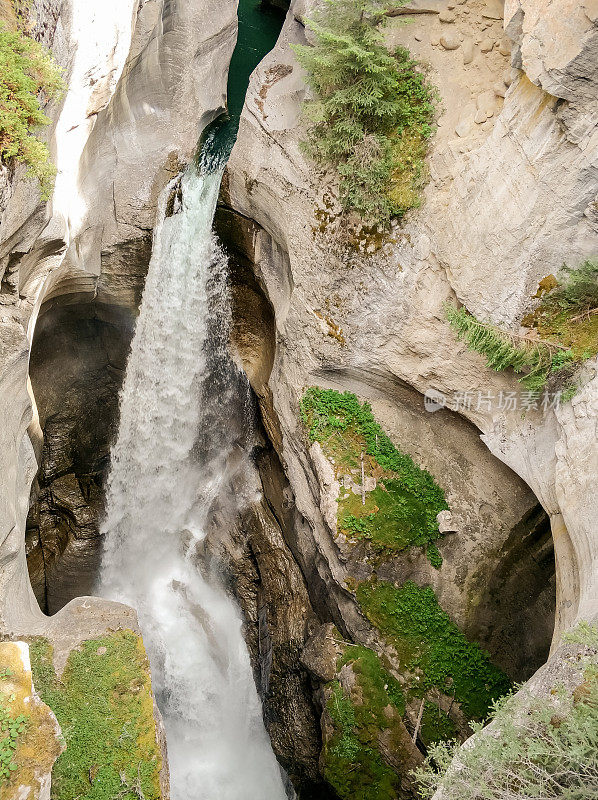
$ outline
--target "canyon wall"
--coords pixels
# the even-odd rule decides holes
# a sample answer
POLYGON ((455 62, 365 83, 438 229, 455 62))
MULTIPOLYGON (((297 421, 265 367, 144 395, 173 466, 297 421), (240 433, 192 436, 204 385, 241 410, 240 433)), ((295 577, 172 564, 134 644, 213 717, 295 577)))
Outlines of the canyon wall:
MULTIPOLYGON (((598 553, 596 540, 598 453, 598 381, 595 357, 584 364, 577 394, 569 403, 538 403, 526 397, 512 372, 495 373, 456 339, 445 319, 443 304, 456 299, 479 318, 518 334, 523 316, 535 307, 540 281, 567 263, 574 266, 596 255, 598 227, 598 106, 594 85, 598 29, 594 5, 532 2, 411 3, 390 23, 389 43, 407 46, 439 89, 438 129, 432 140, 423 202, 385 237, 357 225, 347 234, 333 177, 317 171, 299 146, 306 133, 300 107, 310 95, 291 46, 309 40, 303 23, 314 3, 294 2, 277 46, 254 73, 222 193, 223 214, 229 215, 228 235, 252 267, 263 298, 258 324, 243 322, 249 312, 241 303, 236 343, 259 401, 266 432, 283 466, 298 523, 286 531, 285 540, 305 578, 312 605, 341 632, 341 638, 388 655, 399 677, 402 669, 359 603, 358 586, 373 579, 401 587, 408 581, 433 588, 439 603, 468 638, 480 642, 512 679, 524 680, 545 662, 552 637, 551 677, 560 672, 560 633, 598 614, 598 553), (445 490, 452 516, 438 545, 444 563, 437 571, 422 553, 403 554, 381 565, 366 548, 349 543, 337 526, 338 468, 308 438, 300 413, 300 400, 312 385, 351 392, 370 403, 375 417, 397 446, 430 472, 445 490), (423 402, 431 391, 442 396, 441 409, 423 402), (499 401, 516 395, 517 408, 499 401)), ((331 744, 330 681, 338 680, 353 698, 353 685, 326 650, 339 635, 324 627, 304 655, 321 698, 323 741, 331 744)), ((406 708, 408 734, 417 733, 419 704, 406 708)), ((419 756, 405 743, 402 756, 416 764, 419 756)))
MULTIPOLYGON (((383 659, 393 680, 404 679, 396 654, 357 601, 357 585, 371 581, 433 588, 438 603, 468 639, 478 641, 510 679, 525 680, 547 659, 551 637, 598 613, 596 519, 598 381, 595 359, 586 363, 578 395, 561 407, 501 407, 497 398, 520 393, 514 374, 493 372, 455 339, 444 318, 443 303, 456 298, 477 316, 517 332, 543 278, 596 253, 598 226, 598 115, 595 86, 598 32, 594 4, 528 0, 443 2, 415 0, 389 25, 389 44, 408 46, 440 91, 437 131, 432 141, 423 203, 383 238, 378 231, 345 229, 332 176, 317 173, 302 151, 301 104, 310 95, 290 45, 307 41, 303 21, 314 3, 294 0, 278 44, 253 75, 238 136, 224 180, 216 228, 231 256, 234 345, 259 404, 253 477, 256 500, 243 509, 216 507, 206 547, 239 599, 247 621, 247 639, 275 753, 306 797, 333 796, 323 754, 335 734, 329 707, 337 681, 343 688, 360 682, 357 668, 346 663, 344 648, 359 646, 383 659), (440 570, 416 547, 381 564, 367 546, 352 547, 337 527, 338 476, 322 448, 309 442, 300 414, 300 400, 311 385, 352 392, 365 402, 393 441, 444 488, 450 510, 439 545, 440 570), (423 396, 432 390, 445 396, 446 407, 428 411, 423 396)), ((72 601, 49 621, 41 614, 26 571, 25 536, 37 595, 45 610, 55 611, 71 598, 91 591, 98 560, 97 517, 122 371, 149 259, 158 194, 193 155, 200 130, 224 108, 227 69, 237 33, 234 1, 126 0, 92 7, 84 0, 35 0, 32 30, 66 69, 68 93, 49 113, 54 121, 46 136, 59 170, 54 197, 43 205, 21 167, 2 173, 0 247, 0 463, 4 483, 0 503, 0 626, 4 635, 42 636, 54 645, 60 672, 72 649, 114 627, 138 632, 131 609, 88 598, 72 601)), ((390 713, 391 747, 382 736, 375 746, 400 777, 399 796, 413 796, 407 770, 421 761, 423 746, 417 735, 423 704, 409 702, 402 717, 390 713)), ((440 691, 433 698, 463 734, 467 729, 462 712, 440 691)), ((562 650, 555 649, 549 674, 558 673, 562 650)))
MULTIPOLYGON (((118 604, 82 597, 92 589, 98 559, 97 516, 102 500, 98 481, 106 462, 116 416, 118 391, 149 259, 158 197, 163 188, 192 158, 202 129, 225 109, 228 67, 237 36, 236 1, 114 0, 98 4, 80 0, 34 0, 24 23, 27 32, 50 49, 64 71, 67 89, 63 99, 45 110, 53 124, 43 133, 58 171, 54 193, 46 204, 22 166, 2 167, 0 201, 0 466, 2 481, 0 500, 0 627, 3 637, 32 637, 50 651, 58 680, 72 652, 98 653, 114 659, 115 669, 137 669, 137 688, 123 689, 123 710, 143 683, 152 716, 151 686, 134 611, 118 604), (42 614, 31 588, 26 564, 25 535, 31 487, 41 462, 42 468, 34 487, 28 544, 38 596, 45 610, 63 609, 49 620, 42 614), (33 388, 40 398, 39 414, 29 378, 30 348, 36 334, 41 344, 32 366, 33 388)), ((153 790, 168 798, 168 765, 159 714, 154 704, 156 746, 143 755, 162 765, 153 790)), ((17 25, 12 3, 2 0, 2 18, 11 26, 17 25)))

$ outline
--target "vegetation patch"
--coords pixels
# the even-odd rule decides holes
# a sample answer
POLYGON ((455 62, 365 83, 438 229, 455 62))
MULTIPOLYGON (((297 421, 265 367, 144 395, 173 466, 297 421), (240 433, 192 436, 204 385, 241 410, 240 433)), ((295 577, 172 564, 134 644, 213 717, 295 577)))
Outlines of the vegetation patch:
POLYGON ((376 488, 359 495, 345 488, 339 499, 338 521, 340 530, 352 541, 367 540, 381 555, 391 555, 414 545, 424 547, 434 566, 440 567, 440 555, 434 543, 441 535, 438 529, 437 516, 439 512, 448 508, 443 490, 438 486, 430 474, 416 465, 410 456, 400 452, 375 420, 369 404, 360 402, 354 394, 311 387, 305 394, 301 403, 301 416, 311 441, 318 441, 333 464, 338 478, 361 484, 362 459, 364 479, 375 478, 376 488))
POLYGON ((537 309, 522 320, 523 325, 532 329, 532 335, 521 336, 503 331, 488 323, 481 322, 463 308, 459 309, 449 303, 446 307, 447 319, 460 338, 466 342, 469 348, 486 356, 487 366, 498 372, 511 367, 520 375, 519 380, 527 390, 540 393, 549 381, 561 389, 564 400, 570 399, 576 392, 574 377, 580 363, 598 354, 598 262, 589 260, 575 269, 564 265, 557 278, 549 276, 541 281, 537 296, 541 299, 537 309))
POLYGON ((539 394, 546 386, 549 379, 558 373, 569 374, 569 368, 577 361, 572 350, 553 342, 525 337, 503 331, 488 323, 480 322, 463 307, 459 309, 449 303, 446 307, 446 317, 460 339, 466 342, 469 348, 487 357, 487 366, 496 371, 501 371, 511 368, 520 375, 519 381, 528 391, 539 394))
POLYGON ((316 97, 305 104, 305 113, 309 126, 305 150, 321 166, 334 169, 340 180, 340 201, 345 210, 357 212, 367 224, 386 226, 392 217, 398 217, 419 204, 424 175, 424 162, 431 133, 435 93, 406 49, 401 47, 391 54, 385 45, 383 35, 389 3, 384 0, 324 0, 323 5, 306 22, 316 39, 313 46, 295 45, 294 49, 300 64, 306 69, 308 82, 316 97))
POLYGON ((21 647, 15 642, 0 643, 0 797, 21 796, 27 798, 39 791, 40 781, 50 770, 61 749, 54 720, 47 708, 34 697, 30 671, 25 668, 21 647))
POLYGON ((14 674, 12 668, 0 666, 0 788, 9 782, 14 772, 18 770, 17 751, 20 742, 30 720, 29 715, 24 713, 19 713, 19 708, 16 702, 17 696, 11 683, 11 679, 14 674))
POLYGON ((356 682, 349 694, 337 680, 332 683, 327 710, 334 727, 333 734, 325 744, 323 755, 325 777, 343 800, 392 800, 396 798, 399 778, 395 770, 385 762, 381 754, 379 739, 381 733, 390 731, 391 737, 394 728, 401 724, 400 720, 406 708, 400 684, 385 669, 376 653, 362 646, 346 646, 337 666, 339 670, 346 665, 351 665, 356 682))
POLYGON ((160 784, 161 754, 157 742, 148 661, 141 638, 131 631, 119 631, 97 639, 86 641, 70 653, 62 677, 58 680, 53 666, 51 645, 44 639, 36 639, 30 647, 35 686, 44 701, 53 710, 61 726, 66 742, 66 749, 54 765, 51 800, 160 800, 160 784))
POLYGON ((4 23, 0 23, 0 162, 5 163, 13 159, 28 166, 28 175, 39 180, 43 199, 48 199, 52 189, 56 168, 51 164, 47 146, 34 135, 35 131, 49 124, 50 120, 43 111, 43 103, 61 96, 64 86, 60 68, 56 65, 51 56, 42 46, 24 33, 9 30, 4 23))
POLYGON ((588 260, 576 269, 564 265, 557 279, 552 276, 547 276, 553 279, 548 285, 547 290, 542 291, 542 281, 540 288, 541 301, 537 309, 523 320, 523 324, 536 330, 542 340, 556 342, 570 349, 576 361, 581 361, 598 354, 598 262, 588 260))
POLYGON ((523 690, 516 695, 507 696, 496 703, 491 714, 494 729, 492 734, 481 732, 482 724, 473 727, 478 735, 472 747, 460 748, 455 741, 438 743, 430 747, 425 765, 415 772, 422 798, 431 798, 440 786, 445 800, 548 800, 562 798, 573 800, 592 800, 598 796, 598 670, 596 662, 598 632, 594 627, 593 640, 594 655, 590 662, 582 658, 581 683, 572 695, 555 686, 548 697, 533 697, 523 690), (458 757, 458 769, 449 769, 454 756, 458 757))
POLYGON ((419 587, 409 580, 400 589, 388 582, 372 580, 360 583, 357 589, 357 599, 367 618, 377 628, 396 651, 402 670, 410 674, 410 685, 405 690, 410 697, 424 697, 431 689, 435 689, 459 702, 467 718, 484 718, 495 699, 504 695, 510 690, 510 681, 491 661, 489 655, 476 644, 469 641, 440 606, 431 587, 419 587))

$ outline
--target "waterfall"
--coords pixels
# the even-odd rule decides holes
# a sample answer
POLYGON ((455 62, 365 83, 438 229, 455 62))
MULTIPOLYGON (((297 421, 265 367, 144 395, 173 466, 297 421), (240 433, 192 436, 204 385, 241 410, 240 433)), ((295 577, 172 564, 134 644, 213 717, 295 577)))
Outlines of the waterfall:
POLYGON ((228 301, 226 285, 226 259, 211 229, 223 168, 205 158, 203 169, 189 169, 179 184, 173 182, 161 197, 153 251, 120 402, 120 429, 112 453, 103 531, 105 539, 100 594, 136 607, 150 659, 157 701, 164 719, 168 745, 173 800, 281 800, 286 797, 280 772, 264 727, 238 608, 198 559, 212 502, 226 478, 225 466, 237 440, 230 414, 237 384, 227 348, 228 301))

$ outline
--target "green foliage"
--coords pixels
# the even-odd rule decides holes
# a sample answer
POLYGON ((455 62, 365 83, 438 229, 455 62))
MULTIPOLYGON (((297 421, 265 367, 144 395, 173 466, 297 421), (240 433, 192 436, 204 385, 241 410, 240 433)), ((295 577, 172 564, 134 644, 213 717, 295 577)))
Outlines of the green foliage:
POLYGON ((441 784, 445 800, 551 800, 594 800, 598 795, 598 683, 595 678, 584 682, 577 697, 567 699, 556 689, 550 698, 534 698, 518 695, 507 697, 497 703, 492 713, 494 734, 480 732, 481 726, 476 727, 478 735, 472 747, 460 748, 455 742, 439 743, 430 747, 426 763, 415 773, 422 798, 430 798, 441 784), (459 768, 448 770, 456 754, 459 768))
POLYGON ((119 631, 98 639, 83 642, 80 648, 71 652, 61 679, 57 680, 52 661, 52 650, 46 639, 37 639, 30 646, 34 682, 42 698, 54 712, 61 726, 67 747, 53 768, 52 800, 139 800, 140 794, 147 800, 160 799, 159 776, 161 757, 156 740, 153 706, 147 660, 140 638, 130 631, 119 631))
POLYGON ((315 36, 315 46, 294 46, 299 63, 306 69, 308 82, 317 97, 306 104, 305 112, 310 125, 306 151, 321 165, 335 169, 340 177, 340 197, 345 209, 357 211, 369 224, 384 223, 418 204, 418 191, 434 108, 432 90, 404 47, 391 54, 385 46, 381 29, 387 18, 385 0, 324 0, 324 4, 306 23, 315 36))
POLYGON ((454 697, 468 717, 484 718, 493 700, 505 694, 510 689, 510 683, 504 674, 492 664, 488 655, 475 643, 470 643, 440 606, 431 587, 420 588, 409 580, 400 589, 385 581, 367 581, 358 585, 357 598, 368 619, 376 626, 395 649, 403 667, 414 675, 410 690, 416 697, 433 688, 454 697))
POLYGON ((61 72, 49 54, 41 45, 22 33, 10 31, 0 22, 0 160, 4 162, 12 158, 28 166, 28 175, 39 180, 43 198, 47 199, 52 189, 55 169, 50 163, 48 148, 32 132, 51 123, 42 110, 42 97, 46 100, 59 98, 64 88, 61 72))
MULTIPOLYGON (((26 730, 28 719, 24 714, 15 715, 11 710, 11 704, 15 698, 0 691, 0 789, 2 784, 9 780, 12 774, 18 767, 15 757, 20 735, 26 730)), ((0 675, 0 679, 7 679, 10 675, 10 670, 4 670, 0 675)))
POLYGON ((362 404, 353 393, 310 387, 301 401, 301 417, 311 441, 319 441, 325 452, 337 465, 340 470, 347 471, 358 467, 361 451, 370 457, 370 468, 380 472, 378 484, 372 492, 367 493, 366 505, 362 506, 360 497, 350 494, 339 501, 339 523, 348 535, 371 541, 375 548, 391 552, 399 551, 413 545, 425 547, 434 566, 441 566, 441 558, 437 548, 429 548, 441 536, 436 518, 439 512, 448 508, 443 490, 438 486, 430 474, 416 465, 410 456, 400 452, 374 418, 369 403, 362 404))
POLYGON ((457 737, 457 730, 455 725, 448 715, 435 703, 425 700, 419 736, 423 743, 427 747, 440 741, 454 741, 457 737))
MULTIPOLYGON (((542 340, 554 342, 566 347, 573 353, 575 361, 569 366, 569 370, 581 362, 598 354, 598 262, 588 260, 576 269, 564 265, 557 279, 550 275, 540 283, 541 300, 535 311, 524 318, 523 324, 535 329, 542 340), (547 290, 543 291, 543 284, 547 285, 547 290)), ((571 397, 574 392, 574 388, 566 394, 571 397)), ((567 369, 568 365, 564 365, 563 369, 567 369)))
POLYGON ((559 273, 557 286, 547 293, 541 304, 547 309, 556 308, 566 310, 574 309, 578 313, 598 308, 598 261, 587 260, 578 267, 574 268, 564 265, 559 273))
POLYGON ((401 717, 405 710, 405 703, 400 685, 383 667, 377 654, 367 648, 358 646, 347 646, 337 665, 339 671, 345 664, 350 664, 355 676, 355 686, 349 697, 338 681, 332 683, 332 691, 326 707, 335 728, 332 738, 327 742, 323 753, 324 773, 326 778, 343 800, 393 800, 396 796, 399 776, 382 758, 378 739, 382 732, 393 734, 393 726, 399 725, 401 717), (390 716, 384 711, 390 707, 396 711, 390 716))
POLYGON ((463 307, 458 308, 448 303, 444 310, 448 321, 460 339, 464 340, 470 349, 486 356, 488 367, 496 371, 500 371, 510 368, 522 376, 518 379, 527 390, 539 393, 543 390, 550 376, 556 374, 575 361, 574 353, 570 350, 563 350, 547 341, 529 341, 501 331, 490 324, 480 322, 463 307))

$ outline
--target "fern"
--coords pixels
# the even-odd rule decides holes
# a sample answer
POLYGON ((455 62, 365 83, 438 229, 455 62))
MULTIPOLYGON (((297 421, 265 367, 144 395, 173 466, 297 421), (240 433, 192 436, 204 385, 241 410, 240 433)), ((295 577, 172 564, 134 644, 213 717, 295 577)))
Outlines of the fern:
POLYGON ((522 376, 518 379, 528 391, 539 393, 545 388, 548 378, 576 361, 572 350, 561 349, 558 345, 543 341, 529 341, 500 330, 487 323, 480 322, 463 307, 459 308, 448 303, 445 308, 446 318, 461 340, 465 341, 469 348, 485 356, 487 360, 487 366, 495 371, 503 371, 510 368, 522 376))

